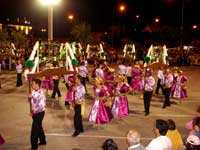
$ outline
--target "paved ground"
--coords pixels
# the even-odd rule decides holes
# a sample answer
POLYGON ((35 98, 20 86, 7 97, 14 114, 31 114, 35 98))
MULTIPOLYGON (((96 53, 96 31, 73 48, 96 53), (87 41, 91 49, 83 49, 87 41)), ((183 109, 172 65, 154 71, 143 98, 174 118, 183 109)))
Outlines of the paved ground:
MULTIPOLYGON (((95 125, 87 121, 88 114, 91 108, 92 100, 92 85, 88 84, 89 94, 87 97, 87 104, 86 115, 84 118, 84 124, 85 132, 78 137, 75 138, 71 137, 73 130, 73 110, 67 110, 64 105, 64 99, 66 91, 64 84, 60 85, 62 93, 62 98, 54 100, 48 99, 47 104, 47 109, 43 125, 45 129, 48 145, 39 148, 43 150, 100 150, 103 142, 108 138, 113 138, 117 143, 119 147, 119 150, 123 150, 127 149, 125 138, 126 132, 130 129, 136 129, 140 131, 142 136, 142 144, 147 145, 150 139, 154 137, 152 130, 154 120, 159 118, 166 119, 170 118, 175 120, 178 129, 179 129, 183 136, 187 136, 187 132, 184 128, 184 124, 191 119, 194 115, 196 107, 200 104, 200 91, 199 87, 200 83, 200 68, 196 67, 184 67, 183 70, 189 78, 189 81, 187 85, 189 96, 187 100, 183 101, 181 105, 177 104, 177 100, 173 100, 171 108, 161 109, 163 97, 161 95, 153 97, 151 105, 151 114, 147 117, 144 116, 143 107, 143 100, 140 98, 141 94, 130 95, 128 96, 129 100, 130 114, 128 117, 121 119, 114 119, 110 124, 102 125, 95 125)), ((19 88, 15 87, 16 74, 9 73, 0 76, 2 83, 2 89, 0 89, 0 132, 6 140, 6 144, 2 147, 0 149, 11 150, 26 150, 30 148, 30 142, 29 138, 32 120, 29 114, 29 104, 27 103, 28 89, 28 85, 24 82, 24 86, 19 88)))

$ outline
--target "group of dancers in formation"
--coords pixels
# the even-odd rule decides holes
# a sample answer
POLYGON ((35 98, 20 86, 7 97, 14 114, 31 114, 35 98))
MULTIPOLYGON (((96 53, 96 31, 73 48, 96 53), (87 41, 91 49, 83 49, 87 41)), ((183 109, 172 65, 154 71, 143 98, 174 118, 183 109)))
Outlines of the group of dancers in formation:
MULTIPOLYGON (((94 80, 93 90, 94 94, 94 101, 90 112, 88 118, 89 122, 94 122, 97 124, 103 124, 108 123, 115 117, 121 118, 129 115, 129 108, 127 95, 130 94, 139 93, 143 94, 144 106, 145 114, 146 116, 150 114, 150 104, 154 89, 155 83, 155 79, 152 74, 153 74, 153 69, 149 66, 142 69, 140 65, 136 64, 133 66, 130 64, 127 66, 120 62, 117 69, 112 68, 105 62, 99 62, 95 63, 95 67, 91 73, 91 76, 94 80)), ((164 68, 160 67, 157 73, 157 86, 154 94, 159 94, 159 89, 161 89, 164 96, 163 109, 170 106, 170 97, 175 98, 179 100, 180 103, 182 99, 187 98, 186 86, 187 78, 182 71, 175 67, 170 70, 170 67, 164 68)), ((74 105, 75 101, 80 100, 81 109, 80 111, 81 115, 85 115, 85 95, 87 92, 86 84, 88 80, 89 75, 88 70, 88 65, 86 60, 82 60, 79 66, 73 68, 77 71, 76 75, 66 75, 64 78, 66 83, 67 91, 65 99, 65 105, 69 105, 69 108, 72 109, 74 105), (83 86, 85 90, 81 88, 77 88, 76 78, 80 79, 80 82, 83 86), (76 98, 78 94, 78 98, 76 98)), ((42 87, 48 90, 53 89, 53 81, 51 77, 43 79, 42 83, 42 87)))

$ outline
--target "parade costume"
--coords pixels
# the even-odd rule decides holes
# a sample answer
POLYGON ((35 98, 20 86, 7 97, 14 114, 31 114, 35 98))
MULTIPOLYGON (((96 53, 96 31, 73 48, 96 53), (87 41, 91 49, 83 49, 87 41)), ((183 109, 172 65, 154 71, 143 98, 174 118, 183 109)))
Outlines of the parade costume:
POLYGON ((46 102, 46 98, 42 90, 40 89, 38 90, 33 90, 31 96, 31 101, 32 111, 32 120, 33 118, 31 133, 31 143, 32 149, 37 149, 38 147, 38 138, 40 141, 40 145, 45 145, 46 143, 46 138, 43 130, 42 123, 45 113, 46 102))
POLYGON ((21 63, 16 65, 17 77, 16 87, 22 86, 22 75, 23 67, 21 63))
POLYGON ((126 66, 122 64, 121 63, 118 67, 118 69, 119 73, 125 75, 126 73, 126 66))
POLYGON ((77 136, 82 132, 84 132, 82 120, 82 116, 83 116, 85 112, 84 113, 85 109, 85 92, 86 94, 85 88, 80 82, 79 85, 75 85, 73 90, 74 94, 74 109, 75 113, 74 118, 74 128, 75 130, 72 136, 77 136))
POLYGON ((123 117, 128 116, 129 111, 128 100, 126 94, 129 90, 129 86, 128 83, 126 83, 122 82, 122 84, 118 83, 116 87, 115 92, 116 95, 113 102, 111 110, 114 117, 121 117, 119 118, 123 117))
POLYGON ((112 118, 111 113, 107 112, 110 111, 105 107, 104 102, 107 98, 105 97, 109 95, 107 89, 103 84, 101 88, 97 88, 95 85, 94 90, 95 98, 91 111, 89 115, 89 119, 87 119, 91 122, 95 122, 97 124, 103 124, 108 123, 110 122, 112 118))
POLYGON ((171 96, 174 98, 182 99, 187 97, 187 95, 185 83, 187 81, 187 77, 182 75, 181 75, 177 77, 177 80, 175 84, 173 84, 171 91, 171 96))
POLYGON ((73 92, 74 80, 74 76, 70 75, 72 76, 68 76, 66 80, 67 84, 66 82, 68 88, 67 91, 65 99, 65 105, 71 105, 71 104, 73 101, 73 92))
POLYGON ((129 65, 126 70, 127 81, 129 85, 131 85, 132 77, 133 74, 132 73, 133 71, 131 70, 133 70, 131 66, 132 65, 129 65))
POLYGON ((161 81, 164 75, 163 72, 163 70, 159 69, 157 73, 158 80, 157 81, 157 85, 156 89, 155 94, 159 94, 159 89, 161 89, 163 96, 164 94, 164 90, 162 84, 161 86, 161 81))
POLYGON ((81 66, 78 67, 78 73, 80 77, 81 82, 84 86, 87 92, 86 83, 88 74, 88 70, 84 63, 82 63, 81 66))
POLYGON ((142 73, 143 73, 141 69, 134 67, 132 71, 133 76, 131 81, 130 86, 131 87, 133 91, 142 91, 143 90, 142 81, 142 76, 141 78, 142 73))
MULTIPOLYGON (((150 104, 152 96, 154 84, 155 84, 155 79, 150 75, 149 75, 143 79, 144 95, 143 93, 144 106, 145 112, 145 116, 148 115, 149 115, 150 111, 150 104)), ((146 74, 148 74, 147 72, 146 74)))
POLYGON ((41 88, 42 87, 44 89, 49 90, 53 90, 53 88, 54 86, 52 77, 43 77, 42 82, 41 88))
POLYGON ((173 82, 173 75, 169 72, 165 74, 164 75, 164 76, 161 82, 163 86, 165 99, 164 101, 163 108, 166 108, 166 106, 170 106, 171 105, 170 102, 170 95, 171 89, 173 82))

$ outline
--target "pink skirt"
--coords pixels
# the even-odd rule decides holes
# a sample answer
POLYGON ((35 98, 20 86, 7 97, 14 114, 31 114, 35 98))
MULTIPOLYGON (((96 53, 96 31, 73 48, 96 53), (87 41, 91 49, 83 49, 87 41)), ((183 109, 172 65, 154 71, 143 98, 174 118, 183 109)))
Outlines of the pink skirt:
POLYGON ((135 91, 142 91, 143 90, 142 81, 141 77, 137 76, 133 78, 132 79, 132 80, 130 84, 130 87, 135 91))
POLYGON ((95 100, 95 101, 90 112, 88 119, 91 122, 95 122, 97 124, 103 124, 108 123, 110 122, 112 117, 108 114, 108 111, 107 111, 105 106, 104 106, 102 101, 100 100, 95 100))
POLYGON ((111 110, 114 117, 123 117, 128 116, 129 112, 128 100, 126 96, 120 96, 122 97, 116 96, 113 102, 113 104, 111 110))
POLYGON ((69 88, 66 95, 65 100, 67 102, 72 102, 73 100, 73 87, 69 87, 69 88))

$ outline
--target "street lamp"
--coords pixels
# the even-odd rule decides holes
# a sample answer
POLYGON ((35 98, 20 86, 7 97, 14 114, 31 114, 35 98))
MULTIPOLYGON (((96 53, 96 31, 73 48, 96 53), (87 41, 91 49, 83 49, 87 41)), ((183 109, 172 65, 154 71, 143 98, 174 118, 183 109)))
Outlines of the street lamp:
POLYGON ((196 30, 198 27, 196 24, 192 26, 192 29, 196 30))
POLYGON ((75 19, 74 18, 74 15, 70 14, 69 16, 68 14, 68 19, 71 20, 75 19))
POLYGON ((155 21, 157 23, 161 22, 160 21, 160 19, 159 18, 155 18, 154 22, 155 21))
POLYGON ((120 12, 124 12, 126 8, 127 7, 123 4, 119 5, 119 10, 120 12))
POLYGON ((60 3, 61 0, 39 0, 40 3, 44 5, 47 5, 48 7, 48 41, 50 41, 48 42, 53 41, 53 6, 54 6, 60 3))

